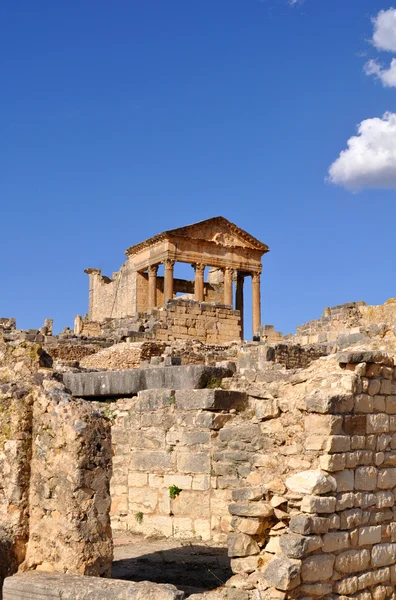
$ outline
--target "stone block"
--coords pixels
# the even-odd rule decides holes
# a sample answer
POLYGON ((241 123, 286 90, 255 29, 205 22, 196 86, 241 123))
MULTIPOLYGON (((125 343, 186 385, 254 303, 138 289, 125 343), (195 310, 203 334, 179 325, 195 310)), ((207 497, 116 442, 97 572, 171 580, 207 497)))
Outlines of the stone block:
POLYGON ((320 468, 326 471, 331 472, 341 471, 345 469, 346 465, 346 454, 324 454, 319 457, 320 468))
POLYGON ((382 530, 381 526, 364 526, 359 528, 359 535, 358 542, 359 546, 363 546, 368 545, 377 544, 381 542, 382 530))
POLYGON ((327 533, 329 529, 330 523, 328 518, 319 517, 307 515, 303 515, 299 514, 291 517, 289 524, 289 528, 291 532, 296 533, 303 534, 301 535, 320 534, 327 533))
POLYGON ((293 533, 279 536, 279 545, 281 552, 289 558, 298 559, 302 559, 309 553, 321 548, 323 544, 320 536, 305 536, 293 533))
MULTIPOLYGON (((342 428, 343 422, 343 417, 330 415, 309 414, 305 417, 304 422, 304 428, 307 433, 311 432, 315 432, 316 434, 341 435, 344 433, 342 428)), ((365 428, 364 429, 364 433, 366 433, 365 428)))
POLYGON ((95 372, 65 373, 62 378, 66 388, 70 390, 73 396, 82 397, 122 397, 135 395, 142 390, 154 389, 181 390, 205 388, 212 380, 233 376, 232 371, 226 368, 197 365, 185 365, 181 366, 159 367, 132 369, 99 371, 95 372))
POLYGON ((337 453, 348 452, 351 448, 351 440, 350 436, 332 435, 328 436, 324 444, 323 449, 329 453, 329 454, 333 453, 337 453))
POLYGON ((183 490, 188 490, 192 488, 192 482, 193 480, 191 475, 166 474, 164 477, 163 485, 168 488, 173 485, 174 485, 183 490))
POLYGON ((237 558, 231 559, 231 568, 234 573, 251 573, 255 571, 258 567, 260 563, 260 557, 256 555, 242 558, 237 558))
POLYGON ((258 419, 263 421, 264 420, 275 418, 279 416, 280 412, 277 401, 276 399, 255 399, 255 414, 258 419))
POLYGON ((376 489, 377 485, 377 476, 378 470, 374 467, 357 467, 355 474, 355 489, 360 490, 371 491, 376 489))
POLYGON ((367 433, 375 433, 375 434, 387 432, 390 430, 389 419, 389 415, 382 413, 367 415, 367 433))
POLYGON ((372 413, 374 405, 373 397, 368 394, 363 393, 355 395, 355 413, 372 413))
POLYGON ((306 496, 302 499, 301 509, 303 512, 314 513, 334 513, 336 506, 336 497, 306 496))
POLYGON ((354 488, 354 470, 344 470, 336 472, 332 475, 336 482, 336 488, 337 492, 341 492, 352 491, 354 488))
POLYGON ((233 503, 229 504, 229 511, 231 515, 239 516, 244 517, 251 517, 270 518, 274 513, 273 507, 266 503, 262 502, 253 502, 249 504, 233 503))
POLYGON ((174 586, 169 584, 157 584, 146 582, 139 583, 69 574, 53 573, 47 573, 35 571, 16 575, 5 580, 3 588, 3 600, 25 600, 33 598, 37 600, 45 600, 49 598, 67 600, 92 600, 140 600, 144 598, 148 600, 181 600, 186 596, 174 586))
POLYGON ((219 389, 182 389, 175 392, 177 409, 182 410, 211 410, 216 411, 236 409, 241 409, 245 407, 247 401, 247 397, 245 393, 236 391, 231 391, 219 389))
POLYGON ((367 415, 356 415, 350 416, 348 415, 344 417, 343 428, 343 433, 350 435, 365 435, 367 427, 367 415))
POLYGON ((366 549, 360 550, 350 550, 341 553, 336 556, 335 563, 335 569, 339 572, 348 574, 358 572, 365 570, 369 567, 370 563, 370 551, 366 549))
POLYGON ((323 535, 323 546, 322 548, 323 552, 329 553, 349 548, 350 544, 349 539, 349 534, 346 532, 339 531, 337 532, 330 532, 323 535))
POLYGON ((194 474, 201 473, 205 473, 209 474, 211 470, 210 460, 210 456, 208 452, 197 452, 193 454, 183 453, 178 453, 177 460, 177 468, 180 473, 189 473, 194 474))
POLYGON ((169 398, 174 397, 174 390, 168 389, 152 389, 150 390, 142 390, 138 392, 138 396, 137 400, 135 404, 135 408, 136 412, 156 411, 165 406, 169 405, 169 398))
POLYGON ((175 458, 172 453, 156 451, 149 452, 149 451, 136 451, 131 455, 129 468, 135 471, 160 472, 175 468, 175 458))
POLYGON ((290 491, 301 494, 312 494, 316 495, 320 494, 324 494, 331 491, 335 491, 336 487, 336 482, 334 478, 326 475, 317 470, 308 470, 298 473, 297 473, 286 479, 285 484, 290 491))
POLYGON ((285 591, 293 589, 300 584, 301 561, 286 559, 275 559, 267 565, 264 571, 264 576, 270 585, 281 591, 285 591))
POLYGON ((371 567, 381 567, 391 565, 395 562, 396 556, 396 544, 392 543, 382 543, 373 546, 371 550, 371 567))
POLYGON ((237 557, 244 557, 259 554, 260 549, 256 541, 250 536, 243 533, 230 533, 227 538, 228 556, 232 558, 237 557))
POLYGON ((386 413, 391 414, 396 414, 396 395, 388 395, 386 398, 386 413))
POLYGON ((390 468, 378 469, 378 480, 377 485, 379 489, 393 489, 396 485, 396 468, 390 468))
POLYGON ((328 554, 326 555, 316 555, 305 558, 302 563, 301 576, 303 582, 317 582, 326 581, 332 578, 335 559, 334 555, 328 554))

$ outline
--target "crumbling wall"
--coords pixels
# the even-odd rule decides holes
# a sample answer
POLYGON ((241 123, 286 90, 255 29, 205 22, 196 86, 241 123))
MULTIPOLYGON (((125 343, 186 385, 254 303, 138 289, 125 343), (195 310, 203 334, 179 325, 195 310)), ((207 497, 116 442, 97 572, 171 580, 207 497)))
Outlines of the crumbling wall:
POLYGON ((7 344, 0 340, 0 589, 4 577, 13 573, 18 569, 39 569, 76 572, 100 575, 109 574, 112 557, 112 544, 108 513, 111 466, 110 429, 108 421, 87 402, 77 401, 65 392, 64 386, 56 381, 50 367, 50 359, 40 346, 27 343, 7 344))
POLYGON ((247 589, 252 585, 261 591, 261 598, 301 598, 316 597, 377 599, 394 598, 396 551, 396 536, 394 532, 394 515, 396 480, 395 456, 396 408, 396 372, 390 356, 372 352, 341 353, 337 362, 332 358, 320 359, 306 371, 304 376, 285 387, 281 403, 293 397, 305 415, 302 432, 303 458, 320 453, 308 468, 293 474, 283 472, 277 490, 272 484, 234 490, 230 511, 234 516, 233 529, 228 541, 233 570, 238 574, 234 579, 234 585, 247 589))

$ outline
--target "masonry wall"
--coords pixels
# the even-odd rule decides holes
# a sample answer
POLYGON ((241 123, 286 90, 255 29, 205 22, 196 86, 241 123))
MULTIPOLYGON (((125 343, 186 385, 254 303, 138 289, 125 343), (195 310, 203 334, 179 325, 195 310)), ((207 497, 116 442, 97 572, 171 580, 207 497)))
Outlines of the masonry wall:
POLYGON ((308 468, 293 474, 282 473, 277 490, 273 484, 243 488, 233 491, 233 502, 228 509, 234 518, 231 524, 234 530, 228 537, 229 552, 239 585, 247 582, 265 593, 264 598, 359 598, 363 600, 393 598, 396 579, 396 538, 394 518, 396 487, 396 374, 392 358, 378 353, 341 353, 336 364, 334 359, 321 359, 305 374, 305 381, 295 382, 293 394, 305 415, 302 429, 303 457, 320 454, 308 468))
MULTIPOLYGON (((186 340, 197 340, 209 344, 222 344, 241 339, 240 313, 225 305, 208 303, 191 300, 175 299, 167 302, 166 307, 156 308, 144 313, 139 313, 135 316, 119 319, 106 319, 100 324, 101 334, 107 337, 122 337, 126 339, 130 338, 137 342, 136 336, 163 341, 186 340)), ((92 323, 88 321, 83 321, 82 330, 82 335, 90 335, 92 323)))
POLYGON ((131 262, 127 260, 118 272, 114 273, 112 279, 102 276, 100 271, 93 270, 89 275, 90 284, 89 299, 89 320, 100 322, 109 317, 114 316, 120 317, 130 315, 135 313, 137 309, 136 304, 136 291, 137 287, 136 276, 136 272, 133 270, 131 262))
POLYGON ((108 511, 110 502, 109 485, 111 471, 110 428, 108 421, 94 410, 90 403, 74 399, 66 393, 63 385, 53 378, 51 369, 42 367, 48 364, 48 357, 38 345, 25 343, 7 344, 0 340, 0 591, 3 578, 21 569, 33 569, 101 575, 109 575, 112 558, 112 545, 108 511))

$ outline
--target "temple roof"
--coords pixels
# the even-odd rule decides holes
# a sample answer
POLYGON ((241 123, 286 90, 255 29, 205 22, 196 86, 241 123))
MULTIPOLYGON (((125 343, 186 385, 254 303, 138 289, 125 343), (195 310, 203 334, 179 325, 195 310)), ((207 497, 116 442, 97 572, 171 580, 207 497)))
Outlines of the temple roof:
POLYGON ((125 251, 125 255, 133 255, 144 249, 161 241, 171 238, 189 238, 197 240, 213 241, 215 243, 229 247, 244 245, 249 248, 260 251, 263 254, 269 251, 269 247, 247 232, 225 218, 221 216, 218 216, 179 228, 165 231, 137 244, 130 247, 125 251), (213 233, 213 229, 217 232, 209 239, 205 233, 209 232, 213 233))

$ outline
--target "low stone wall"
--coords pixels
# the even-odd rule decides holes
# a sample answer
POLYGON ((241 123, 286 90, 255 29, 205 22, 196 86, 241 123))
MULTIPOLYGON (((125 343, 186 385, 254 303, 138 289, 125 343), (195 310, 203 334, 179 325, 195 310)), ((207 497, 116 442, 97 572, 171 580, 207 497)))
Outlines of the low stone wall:
POLYGON ((288 343, 283 343, 271 345, 256 342, 245 345, 239 348, 237 359, 238 370, 245 373, 252 378, 259 373, 263 373, 267 368, 271 369, 274 363, 288 369, 305 369, 313 362, 318 359, 329 354, 332 349, 325 345, 314 345, 304 347, 298 344, 288 343))
POLYGON ((306 372, 306 382, 294 383, 294 397, 305 413, 301 439, 304 459, 313 452, 320 453, 310 468, 294 474, 283 473, 277 489, 266 481, 263 486, 247 487, 233 491, 233 503, 229 506, 234 531, 229 535, 228 544, 234 572, 238 573, 233 582, 237 587, 248 589, 250 584, 262 591, 262 598, 310 598, 314 597, 378 599, 394 598, 396 547, 394 520, 396 480, 395 455, 396 417, 396 373, 392 358, 379 353, 359 352, 338 355, 338 366, 333 359, 322 359, 315 364, 315 377, 309 379, 311 372, 306 372))
MULTIPOLYGON (((145 313, 138 313, 132 317, 116 319, 107 319, 100 324, 101 335, 106 338, 123 339, 130 341, 136 341, 142 337, 166 341, 195 339, 209 344, 221 344, 241 339, 240 312, 233 310, 228 306, 219 304, 199 302, 192 300, 175 299, 167 302, 165 307, 152 309, 145 313)), ((79 326, 79 334, 90 336, 93 326, 92 322, 81 320, 79 326)), ((94 335, 98 335, 97 328, 94 335)))

